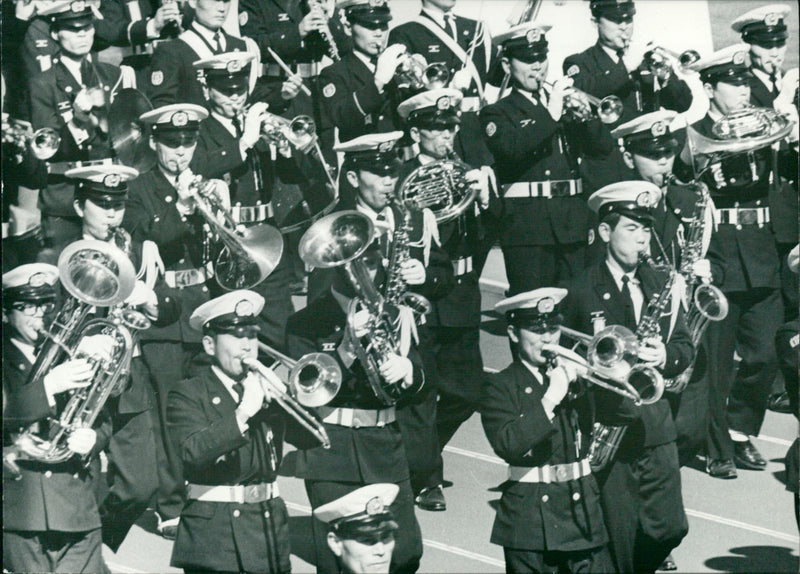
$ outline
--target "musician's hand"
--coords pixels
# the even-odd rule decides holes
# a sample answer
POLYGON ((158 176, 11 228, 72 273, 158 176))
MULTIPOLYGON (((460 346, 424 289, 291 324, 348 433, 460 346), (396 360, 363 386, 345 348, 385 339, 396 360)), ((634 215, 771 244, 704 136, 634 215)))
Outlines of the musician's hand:
POLYGON ((402 381, 401 386, 405 388, 409 387, 413 382, 413 364, 408 358, 393 354, 389 354, 379 367, 379 371, 384 380, 388 383, 393 384, 402 381))
POLYGON ((136 280, 133 291, 129 297, 124 301, 128 305, 139 308, 151 319, 155 319, 158 315, 158 299, 154 290, 149 287, 141 280, 136 280))
POLYGON ((257 102, 250 107, 244 121, 243 134, 240 139, 241 145, 247 149, 252 148, 261 137, 262 127, 267 117, 266 115, 268 106, 265 102, 257 102))
POLYGON ((463 91, 467 91, 472 83, 472 76, 467 69, 460 69, 454 73, 451 82, 451 87, 463 91))
MULTIPOLYGON (((476 195, 475 196, 483 209, 487 208, 489 204, 490 195, 489 178, 488 173, 482 169, 474 169, 469 171, 465 174, 465 178, 469 183, 471 189, 475 190, 476 195)), ((489 166, 484 166, 486 169, 491 170, 489 166)))
POLYGON ((116 341, 112 336, 104 334, 100 334, 83 337, 77 347, 76 353, 82 354, 105 361, 110 361, 114 354, 114 350, 116 345, 116 341))
POLYGON ((94 99, 90 94, 88 89, 84 88, 79 91, 74 100, 72 105, 73 117, 73 122, 79 127, 83 129, 88 129, 96 126, 91 113, 94 106, 94 99))
POLYGON ((60 364, 52 368, 45 376, 43 382, 47 395, 52 397, 58 394, 77 388, 82 388, 89 385, 95 370, 87 359, 71 359, 60 364))
POLYGON ((253 374, 248 374, 242 382, 244 388, 240 402, 236 410, 238 415, 241 414, 245 422, 257 413, 262 407, 266 398, 263 386, 258 377, 253 374))
POLYGON ((698 259, 693 265, 692 272, 695 276, 699 278, 705 283, 711 282, 712 276, 711 267, 709 259, 698 259))
POLYGON ((651 338, 645 340, 639 345, 638 356, 641 361, 654 367, 659 368, 664 366, 666 362, 666 349, 662 340, 657 338, 651 338))
POLYGON ((366 309, 362 309, 357 311, 350 316, 350 323, 353 333, 356 338, 360 338, 368 334, 370 330, 370 323, 369 325, 370 314, 366 309))
POLYGON ((21 472, 16 462, 19 457, 19 450, 15 445, 3 447, 3 462, 4 476, 7 471, 8 475, 17 480, 21 479, 21 472))
POLYGON ((171 21, 181 21, 182 16, 177 2, 164 2, 157 10, 152 19, 155 32, 159 35, 166 24, 171 21))
POLYGON ((97 439, 97 435, 95 430, 87 427, 88 428, 78 428, 71 432, 67 439, 67 446, 70 451, 79 455, 85 455, 90 453, 95 444, 97 439))
POLYGON ((327 19, 321 8, 318 4, 314 4, 309 12, 301 21, 299 25, 299 31, 301 38, 305 38, 310 31, 323 29, 327 24, 327 19))
POLYGON ((420 285, 424 283, 426 279, 426 270, 422 262, 413 258, 409 258, 400 265, 400 274, 404 281, 409 285, 420 285))
POLYGON ((31 19, 38 12, 37 7, 37 2, 30 0, 20 0, 16 2, 15 9, 15 16, 18 20, 27 21, 31 19))
POLYGON ((295 98, 299 93, 303 84, 303 80, 300 76, 295 74, 287 78, 287 80, 282 83, 281 92, 282 100, 289 101, 295 98))
POLYGON ((565 76, 558 79, 553 83, 552 90, 549 96, 549 100, 547 108, 551 116, 555 121, 559 121, 563 114, 564 108, 565 98, 572 90, 574 81, 570 76, 565 76))
POLYGON ((560 404, 566 396, 568 392, 570 384, 575 378, 574 372, 570 372, 565 366, 559 366, 549 371, 549 385, 543 397, 543 401, 545 400, 549 401, 554 405, 560 404))
POLYGON ((264 371, 259 371, 259 375, 253 372, 249 373, 248 376, 252 376, 257 378, 261 375, 268 379, 268 382, 262 384, 266 402, 270 402, 277 397, 287 394, 288 391, 287 386, 273 370, 267 367, 262 370, 264 371))
POLYGON ((401 44, 393 44, 384 50, 378 58, 374 79, 375 83, 379 90, 382 90, 385 85, 391 82, 399 66, 408 57, 406 47, 401 44))

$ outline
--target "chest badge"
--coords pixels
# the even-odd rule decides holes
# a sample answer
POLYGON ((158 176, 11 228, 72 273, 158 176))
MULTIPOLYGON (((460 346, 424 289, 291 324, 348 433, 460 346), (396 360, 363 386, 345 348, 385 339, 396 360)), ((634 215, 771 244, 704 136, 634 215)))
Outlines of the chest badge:
POLYGON ((278 15, 278 21, 281 22, 286 22, 290 20, 288 13, 281 13, 279 14, 278 15))
POLYGON ((336 343, 334 342, 326 342, 322 343, 322 351, 325 352, 332 352, 336 350, 336 343))
POLYGON ((527 394, 532 394, 533 390, 532 387, 529 386, 525 388, 524 391, 527 394))

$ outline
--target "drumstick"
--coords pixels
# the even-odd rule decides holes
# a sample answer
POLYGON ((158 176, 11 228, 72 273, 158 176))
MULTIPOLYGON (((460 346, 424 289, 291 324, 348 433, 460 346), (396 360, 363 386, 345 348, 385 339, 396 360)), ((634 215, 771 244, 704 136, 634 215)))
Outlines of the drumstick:
MULTIPOLYGON (((267 51, 281 69, 289 76, 294 76, 295 74, 291 69, 278 55, 274 50, 267 46, 266 49, 267 51)), ((307 96, 311 97, 312 95, 310 90, 305 84, 301 83, 300 88, 307 96)))

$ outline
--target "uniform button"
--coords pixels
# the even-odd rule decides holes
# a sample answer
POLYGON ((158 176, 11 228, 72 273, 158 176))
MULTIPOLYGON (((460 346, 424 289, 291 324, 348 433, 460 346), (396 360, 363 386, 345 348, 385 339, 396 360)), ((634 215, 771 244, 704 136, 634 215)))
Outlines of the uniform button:
POLYGON ((756 203, 757 206, 760 206, 761 204, 761 200, 757 200, 756 203))
POLYGON ((264 516, 265 518, 269 518, 270 514, 270 512, 269 511, 265 511, 264 516))
POLYGON ((185 262, 185 258, 184 260, 183 258, 179 260, 179 264, 184 264, 185 262))
POLYGON ((741 230, 742 229, 742 225, 741 224, 737 224, 736 227, 737 230, 741 230))
POLYGON ((580 500, 581 497, 579 492, 578 494, 577 492, 573 494, 572 497, 573 500, 576 501, 580 500))
POLYGON ((551 171, 550 170, 546 170, 545 172, 545 176, 549 177, 551 175, 551 171))
POLYGON ((281 37, 281 39, 285 39, 285 34, 282 34, 281 37))
POLYGON ((75 479, 78 479, 79 478, 79 474, 77 472, 73 474, 73 478, 75 479))
POLYGON ((379 115, 378 119, 381 120, 385 119, 384 118, 384 116, 383 115, 379 115))
POLYGON ((361 425, 360 422, 356 421, 353 424, 353 428, 358 429, 362 426, 361 425))
POLYGON ((44 473, 46 478, 50 478, 52 475, 52 471, 50 470, 48 470, 44 473))
POLYGON ((222 156, 225 156, 226 155, 226 151, 224 149, 221 153, 222 156))
POLYGON ((731 184, 732 183, 736 183, 736 178, 732 177, 730 179, 731 184))
POLYGON ((233 516, 238 518, 240 515, 240 509, 239 511, 238 509, 233 511, 233 516))
POLYGON ((738 201, 734 203, 734 207, 737 208, 739 207, 739 203, 738 201))
POLYGON ((549 498, 550 497, 546 494, 542 496, 542 502, 548 502, 549 498))
POLYGON ((201 290, 203 291, 201 292, 208 292, 208 287, 204 286, 203 286, 201 290))

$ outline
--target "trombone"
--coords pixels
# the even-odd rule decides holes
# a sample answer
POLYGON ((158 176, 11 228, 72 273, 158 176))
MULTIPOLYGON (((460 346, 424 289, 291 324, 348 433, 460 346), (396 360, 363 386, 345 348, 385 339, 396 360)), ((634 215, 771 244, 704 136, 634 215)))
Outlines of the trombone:
POLYGON ((329 449, 331 445, 330 440, 324 426, 298 403, 290 394, 283 390, 283 382, 268 368, 255 359, 243 358, 242 364, 257 375, 266 395, 273 397, 275 402, 312 434, 321 444, 323 448, 329 449))
POLYGON ((342 374, 341 369, 335 359, 324 353, 317 352, 307 354, 297 360, 293 359, 264 343, 259 341, 258 345, 259 351, 279 362, 289 369, 288 384, 290 391, 303 406, 310 407, 317 407, 325 405, 333 399, 340 389, 342 382, 342 374))

